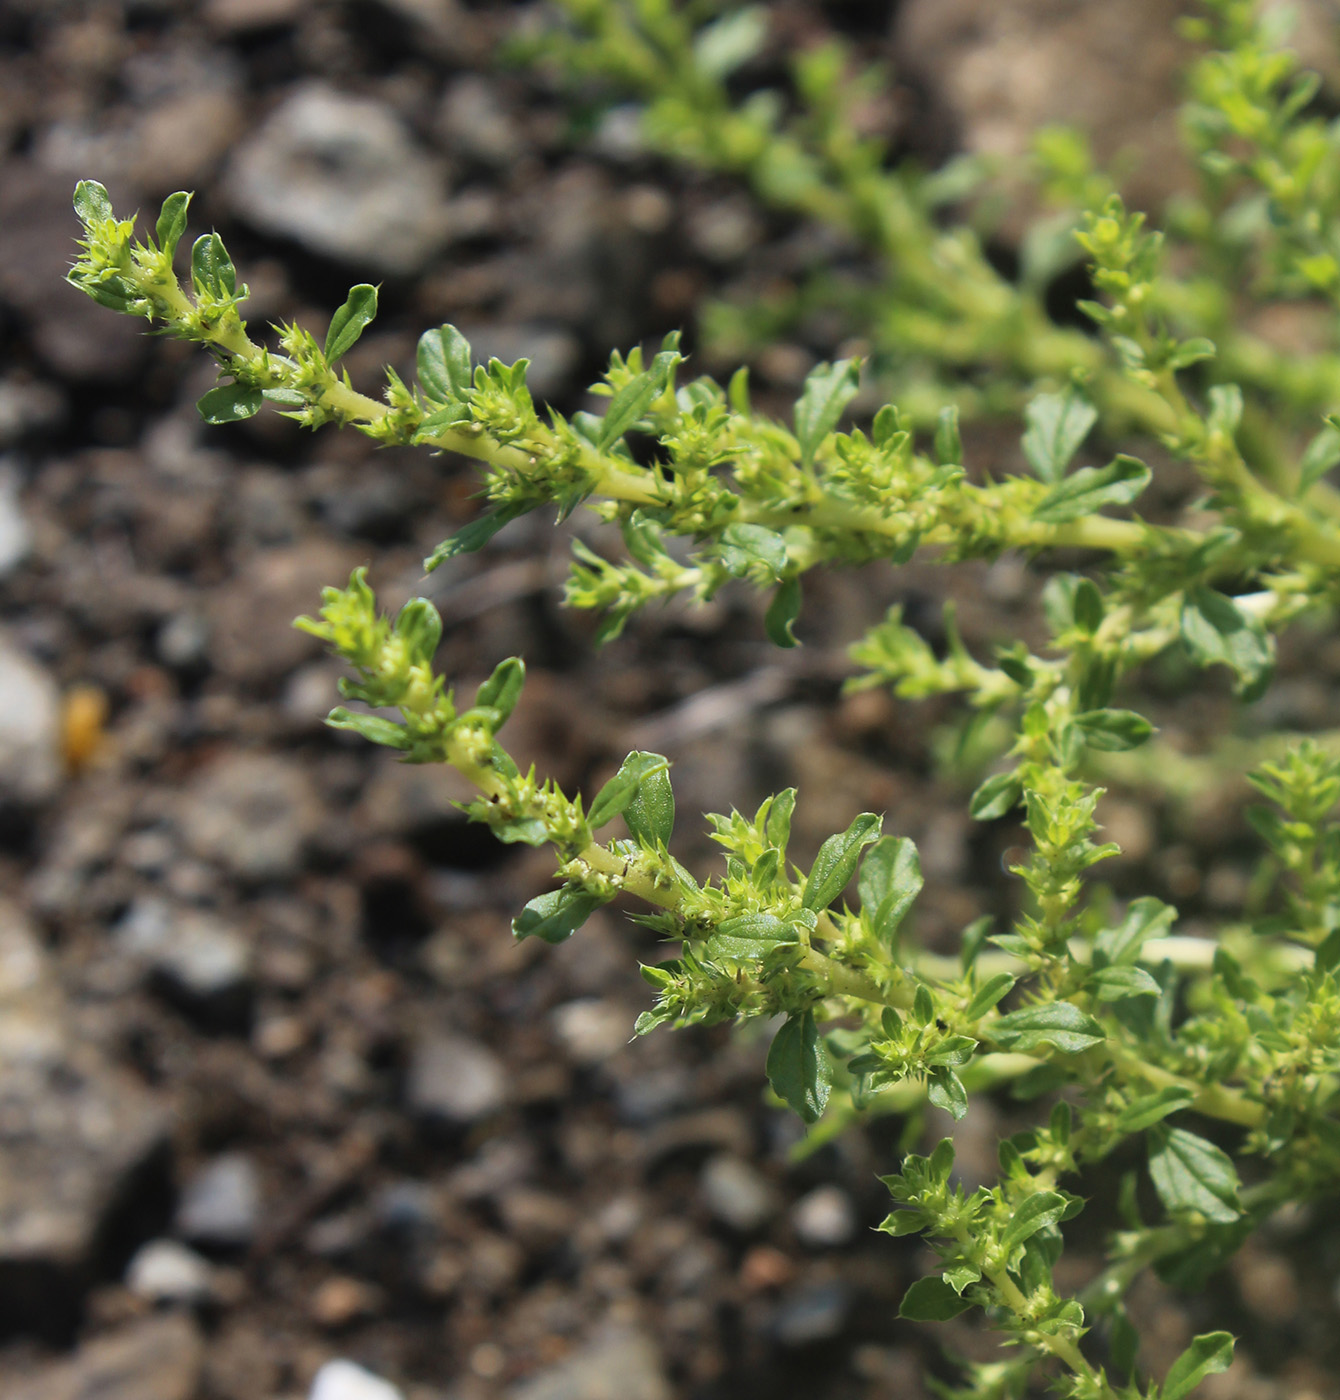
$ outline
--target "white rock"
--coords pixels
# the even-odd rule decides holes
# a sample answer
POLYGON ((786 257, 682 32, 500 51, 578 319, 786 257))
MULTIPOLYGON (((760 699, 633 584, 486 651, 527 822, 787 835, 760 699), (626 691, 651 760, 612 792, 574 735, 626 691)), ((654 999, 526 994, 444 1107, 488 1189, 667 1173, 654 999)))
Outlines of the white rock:
POLYGON ((506 1075, 502 1064, 488 1048, 477 1042, 454 1036, 434 1035, 419 1041, 413 1049, 407 1079, 406 1091, 410 1109, 425 1117, 465 1124, 485 1117, 501 1108, 506 1100, 506 1075))
POLYGON ((206 1301, 212 1290, 213 1270, 208 1261, 179 1242, 166 1239, 156 1239, 148 1242, 137 1251, 128 1266, 125 1281, 129 1290, 140 1297, 156 1302, 196 1303, 206 1301))
POLYGON ((351 1361, 339 1359, 324 1364, 314 1378, 307 1400, 403 1400, 402 1392, 394 1386, 351 1361))
POLYGON ((838 1186, 826 1185, 814 1189, 797 1202, 791 1212, 792 1225, 801 1241, 810 1247, 835 1247, 846 1243, 853 1237, 856 1227, 856 1213, 850 1196, 838 1186))
POLYGON ((770 1182, 744 1160, 728 1154, 721 1154, 708 1161, 703 1170, 701 1183, 708 1208, 714 1217, 736 1230, 746 1232, 756 1229, 772 1215, 777 1205, 776 1193, 770 1182))
POLYGON ((60 698, 55 682, 35 661, 0 638, 0 798, 27 804, 40 802, 51 796, 60 782, 60 698))
POLYGON ((18 481, 12 470, 0 462, 0 578, 10 573, 27 554, 31 541, 31 532, 21 509, 18 497, 18 481))

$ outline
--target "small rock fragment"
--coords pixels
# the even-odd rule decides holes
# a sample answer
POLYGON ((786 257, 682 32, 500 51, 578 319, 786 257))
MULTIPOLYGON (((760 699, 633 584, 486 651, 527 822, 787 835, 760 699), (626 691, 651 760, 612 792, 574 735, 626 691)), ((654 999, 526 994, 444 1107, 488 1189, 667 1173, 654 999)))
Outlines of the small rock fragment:
POLYGON ((328 1362, 316 1373, 307 1400, 403 1400, 402 1392, 388 1382, 350 1361, 341 1359, 328 1362))
POLYGON ((506 1081, 504 1067, 494 1054, 478 1042, 455 1036, 434 1035, 420 1040, 413 1050, 407 1078, 406 1095, 410 1109, 423 1117, 457 1123, 473 1122, 501 1109, 506 1099, 506 1081))
POLYGON ((668 1400, 672 1393, 657 1349, 651 1339, 639 1330, 612 1329, 595 1338, 555 1366, 523 1381, 508 1392, 508 1400, 668 1400))
POLYGON ((203 1358, 203 1344, 198 1329, 188 1313, 175 1313, 164 1316, 147 1318, 121 1330, 86 1342, 70 1358, 52 1363, 33 1376, 4 1389, 5 1400, 193 1400, 199 1383, 203 1358))
POLYGON ((192 1242, 218 1247, 242 1247, 250 1243, 259 1225, 261 1202, 259 1177, 251 1157, 241 1153, 231 1153, 216 1158, 205 1166, 188 1184, 182 1196, 175 1222, 176 1231, 192 1242))
POLYGON ((802 1285, 783 1301, 773 1318, 773 1332, 780 1345, 797 1348, 832 1339, 840 1334, 846 1325, 852 1302, 849 1289, 839 1279, 815 1284, 802 1285))
POLYGON ((723 1154, 712 1158, 703 1169, 701 1182, 708 1209, 715 1218, 735 1230, 745 1233, 759 1228, 774 1212, 778 1203, 773 1186, 745 1161, 737 1157, 723 1154))
POLYGON ((825 1185, 814 1189, 796 1203, 791 1212, 792 1223, 798 1237, 805 1244, 816 1248, 835 1247, 846 1243, 855 1235, 856 1215, 850 1196, 837 1185, 825 1185))
POLYGON ((60 782, 60 701, 56 684, 46 671, 19 649, 8 644, 0 636, 0 805, 35 806, 52 796, 60 782))
POLYGON ((313 82, 296 91, 236 153, 226 177, 227 190, 238 214, 265 231, 295 239, 313 252, 389 273, 410 274, 420 270, 447 239, 449 227, 444 197, 445 170, 416 147, 393 112, 380 102, 344 95, 325 85, 313 82))
POLYGON ((212 1290, 213 1268, 207 1260, 179 1242, 167 1239, 156 1239, 148 1242, 137 1251, 127 1268, 125 1283, 131 1292, 150 1301, 189 1304, 201 1303, 208 1299, 212 1290))

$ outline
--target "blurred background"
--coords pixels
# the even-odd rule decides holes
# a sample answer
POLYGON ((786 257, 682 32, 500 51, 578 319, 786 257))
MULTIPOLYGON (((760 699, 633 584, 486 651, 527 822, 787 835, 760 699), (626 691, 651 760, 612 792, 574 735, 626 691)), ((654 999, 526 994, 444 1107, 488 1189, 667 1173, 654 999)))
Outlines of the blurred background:
MULTIPOLYGON (((322 728, 339 672, 289 621, 362 563, 387 605, 424 592, 444 613, 443 671, 467 688, 513 652, 531 667, 508 746, 568 787, 593 792, 631 747, 673 758, 683 860, 711 867, 699 817, 798 784, 797 859, 864 809, 917 840, 929 885, 917 911, 918 936, 947 949, 966 922, 1014 907, 1000 859, 1018 831, 968 822, 963 781, 936 779, 948 709, 841 691, 847 647, 894 602, 935 641, 950 592, 970 646, 1032 633, 1038 580, 1023 561, 829 576, 807 592, 798 652, 771 649, 748 591, 636 619, 620 641, 594 652, 594 620, 558 608, 573 531, 600 542, 598 526, 528 517, 425 581, 419 561, 476 510, 467 465, 327 431, 306 435, 271 413, 227 429, 203 429, 193 404, 214 379, 206 358, 97 307, 63 283, 77 228, 68 203, 78 177, 101 179, 122 213, 195 188, 190 234, 217 227, 251 290, 250 317, 322 327, 352 281, 380 282, 382 315, 346 360, 357 385, 373 392, 385 364, 409 373, 418 332, 450 319, 484 356, 531 357, 535 395, 573 412, 609 354, 683 326, 697 373, 733 369, 699 334, 706 298, 737 305, 862 254, 832 232, 762 208, 728 179, 698 175, 647 153, 633 108, 563 90, 548 73, 499 61, 504 41, 545 21, 540 7, 433 0, 0 0, 0 1398, 21 1400, 263 1400, 304 1395, 321 1364, 344 1356, 422 1400, 749 1400, 749 1396, 920 1400, 945 1343, 982 1353, 983 1341, 960 1323, 927 1331, 894 1318, 903 1287, 925 1267, 914 1246, 875 1235, 897 1147, 943 1136, 950 1120, 875 1123, 797 1160, 798 1123, 763 1098, 763 1043, 710 1029, 628 1043, 657 944, 612 908, 559 950, 512 945, 509 915, 548 884, 552 860, 463 824, 454 780, 322 728)), ((1089 129, 1104 161, 1126 151, 1132 198, 1155 207, 1177 184, 1173 1, 788 0, 766 6, 776 73, 786 50, 838 33, 893 75, 870 121, 896 152, 934 165, 961 151, 1017 157, 1037 124, 1067 116, 1089 129)), ((1242 1253, 1214 1305, 1249 1344, 1213 1397, 1331 1396, 1338 1221, 1296 1219, 1242 1253)), ((1236 793, 1213 789, 1176 808, 1114 794, 1103 817, 1126 854, 1108 870, 1115 889, 1159 894, 1204 919, 1241 901, 1246 875, 1236 793)), ((817 313, 753 360, 757 402, 782 414, 816 361, 860 348, 839 319, 817 313)), ((1289 667, 1260 723, 1335 726, 1335 649, 1289 667)), ((1147 1283, 1135 1295, 1152 1366, 1166 1365, 1209 1307, 1147 1283)), ((955 1130, 965 1175, 991 1173, 997 1133, 1029 1110, 984 1102, 955 1130)), ((1008 269, 1028 197, 997 186, 993 254, 1008 269)), ((1303 42, 1331 73, 1333 5, 1304 5, 1303 42)), ((988 469, 1017 461, 1016 430, 982 427, 970 444, 988 469)), ((1194 732, 1229 704, 1212 690, 1170 721, 1194 732)), ((323 1400, 378 1400, 355 1386, 323 1400)))

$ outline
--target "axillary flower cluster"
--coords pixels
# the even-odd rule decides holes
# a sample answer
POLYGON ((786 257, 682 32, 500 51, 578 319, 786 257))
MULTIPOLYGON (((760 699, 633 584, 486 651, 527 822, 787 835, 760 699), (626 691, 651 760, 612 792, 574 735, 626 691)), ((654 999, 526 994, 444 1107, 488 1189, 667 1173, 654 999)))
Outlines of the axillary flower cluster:
POLYGON ((601 613, 603 641, 653 599, 707 599, 737 580, 766 591, 768 637, 791 647, 810 570, 927 557, 945 565, 1022 550, 1050 573, 1043 600, 1048 645, 972 656, 953 631, 938 653, 894 611, 853 649, 856 686, 885 685, 906 698, 956 693, 998 750, 970 803, 974 818, 1020 820, 1028 843, 1012 866, 1027 894, 1008 929, 971 924, 954 959, 924 951, 909 932, 922 879, 915 845, 866 812, 824 842, 807 870, 787 856, 796 791, 708 820, 725 870, 700 880, 670 853, 676 808, 668 758, 638 751, 589 799, 518 768, 500 738, 525 682, 522 660, 505 658, 473 697, 458 696, 432 667, 443 623, 425 599, 383 616, 362 569, 297 625, 323 640, 353 671, 329 720, 418 763, 448 763, 478 790, 466 811, 504 842, 554 847, 557 884, 516 914, 515 936, 564 941, 599 907, 623 895, 679 955, 642 970, 655 998, 636 1029, 765 1018, 776 1024, 766 1068, 773 1090, 823 1139, 862 1114, 910 1112, 926 1101, 962 1119, 973 1096, 1003 1085, 1042 1103, 1035 1126, 1000 1142, 998 1181, 969 1192, 957 1181, 950 1139, 885 1178, 895 1206, 882 1229, 926 1237, 942 1265, 906 1292, 903 1317, 938 1321, 977 1307, 1013 1346, 1000 1360, 968 1366, 963 1396, 1021 1396, 1037 1374, 1066 1397, 1177 1400, 1232 1359, 1227 1332, 1198 1336, 1160 1382, 1144 1377, 1124 1296, 1145 1268, 1194 1288, 1280 1206, 1329 1196, 1340 1183, 1340 827, 1340 761, 1321 743, 1282 744, 1250 774, 1265 801, 1251 812, 1278 884, 1267 914, 1233 920, 1217 943, 1178 935, 1176 909, 1149 895, 1118 908, 1089 887, 1090 870, 1114 854, 1094 817, 1104 773, 1160 774, 1152 726, 1130 698, 1147 663, 1175 655, 1185 668, 1225 668, 1244 704, 1270 685, 1278 630, 1299 618, 1329 619, 1340 580, 1340 499, 1324 477, 1340 459, 1340 354, 1287 359, 1237 326, 1237 288, 1325 305, 1340 302, 1337 135, 1308 109, 1313 87, 1247 3, 1215 0, 1198 34, 1212 44, 1192 69, 1188 135, 1206 182, 1165 235, 1153 231, 1052 132, 1043 147, 1044 178, 1071 206, 1073 237, 1091 272, 1096 339, 1046 322, 1040 295, 1003 282, 963 230, 942 231, 923 180, 886 166, 844 124, 840 63, 807 55, 796 78, 802 117, 732 99, 723 79, 749 50, 738 13, 702 29, 660 0, 581 0, 560 53, 573 69, 639 89, 665 148, 753 182, 761 197, 866 233, 889 272, 880 292, 877 367, 896 388, 901 325, 921 364, 906 408, 886 404, 864 428, 842 428, 862 367, 852 359, 816 367, 784 423, 755 413, 744 370, 726 384, 686 376, 676 336, 651 356, 614 354, 599 385, 604 413, 538 411, 526 384, 527 362, 476 364, 461 332, 446 325, 422 336, 412 383, 391 372, 381 398, 360 394, 337 365, 376 314, 377 290, 355 286, 321 341, 294 324, 255 340, 238 310, 247 294, 218 235, 206 233, 179 259, 190 196, 171 195, 150 235, 117 218, 101 185, 84 181, 74 195, 84 237, 70 280, 98 301, 211 351, 221 380, 199 403, 208 422, 235 422, 270 405, 310 428, 333 422, 387 442, 457 453, 478 465, 484 509, 424 562, 431 571, 540 506, 591 510, 623 535, 619 559, 576 545, 566 600, 601 613), (1057 1288, 1054 1271, 1087 1168, 1138 1141, 1159 1215, 1147 1222, 1127 1188, 1107 1267, 1076 1297, 1057 1288), (1152 468, 1126 452, 1076 466, 1094 432, 1105 441, 1147 441, 1195 469, 1204 491, 1181 518, 1156 522, 1137 513, 1152 468), (1027 474, 986 478, 965 461, 959 416, 1016 410, 1027 474), (974 344, 995 378, 987 396, 955 379, 974 344))

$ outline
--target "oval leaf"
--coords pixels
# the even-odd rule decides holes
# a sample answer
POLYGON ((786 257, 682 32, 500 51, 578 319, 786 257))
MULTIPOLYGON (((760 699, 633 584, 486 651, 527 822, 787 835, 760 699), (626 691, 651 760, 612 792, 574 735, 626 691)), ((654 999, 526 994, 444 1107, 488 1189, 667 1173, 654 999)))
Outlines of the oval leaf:
POLYGON ((878 839, 882 818, 867 812, 857 817, 845 832, 829 837, 822 845, 806 882, 802 903, 803 908, 819 911, 825 908, 841 894, 855 872, 862 848, 878 839))
POLYGON ((333 364, 355 344, 365 328, 374 318, 377 312, 378 295, 376 287, 369 284, 359 284, 351 289, 345 302, 332 317, 323 352, 328 363, 333 364))
POLYGON ((789 1018, 775 1036, 767 1057, 766 1072, 773 1089, 805 1122, 814 1122, 820 1117, 826 1105, 831 1081, 831 1068, 811 1011, 807 1010, 789 1018))
POLYGON ((1100 1024, 1068 1000, 1030 1006, 1003 1016, 983 1032, 1003 1050, 1028 1053, 1048 1043, 1064 1053, 1079 1053, 1103 1041, 1107 1037, 1100 1024))

